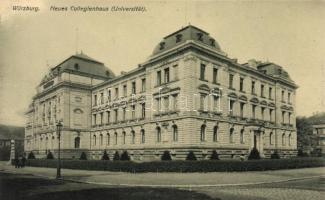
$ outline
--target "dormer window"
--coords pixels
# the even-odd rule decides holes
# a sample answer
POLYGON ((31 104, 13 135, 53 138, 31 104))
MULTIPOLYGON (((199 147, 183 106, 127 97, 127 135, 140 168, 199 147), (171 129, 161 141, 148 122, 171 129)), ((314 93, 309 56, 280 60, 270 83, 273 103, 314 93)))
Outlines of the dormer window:
POLYGON ((182 39, 182 34, 177 34, 176 37, 176 43, 180 42, 182 39))
POLYGON ((161 42, 160 45, 160 50, 164 49, 165 47, 165 42, 161 42))
POLYGON ((215 44, 215 40, 214 39, 210 39, 210 42, 211 46, 215 47, 216 45, 215 44))
POLYGON ((79 70, 79 66, 78 63, 75 63, 74 66, 75 70, 79 70))
POLYGON ((57 71, 60 72, 61 68, 62 67, 57 67, 57 71))
POLYGON ((199 41, 203 41, 203 34, 201 33, 197 33, 197 38, 199 41))

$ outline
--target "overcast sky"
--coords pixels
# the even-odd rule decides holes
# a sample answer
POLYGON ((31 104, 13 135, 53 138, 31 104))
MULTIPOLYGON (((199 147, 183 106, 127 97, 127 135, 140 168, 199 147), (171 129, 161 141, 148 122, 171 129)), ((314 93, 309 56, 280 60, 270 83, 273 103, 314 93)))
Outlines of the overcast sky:
POLYGON ((299 86, 296 99, 297 105, 297 115, 308 115, 325 110, 324 94, 325 82, 325 3, 320 1, 292 3, 288 2, 275 3, 267 2, 224 2, 194 1, 185 3, 181 1, 173 2, 160 1, 155 3, 151 2, 133 2, 129 3, 89 0, 81 4, 74 1, 53 0, 49 1, 29 0, 24 3, 14 3, 20 0, 1 0, 0 49, 0 123, 19 125, 24 125, 25 121, 24 114, 35 92, 35 88, 50 67, 54 66, 79 50, 96 59, 103 62, 117 74, 121 71, 127 71, 137 67, 137 64, 144 62, 163 37, 190 23, 210 33, 230 57, 237 58, 239 62, 243 63, 252 58, 264 61, 271 61, 284 67, 299 86), (147 11, 143 13, 119 12, 94 12, 90 13, 76 12, 49 12, 50 5, 59 6, 81 5, 124 6, 145 6, 147 11), (40 5, 41 12, 12 12, 10 5, 40 5), (78 28, 78 41, 76 34, 78 28))

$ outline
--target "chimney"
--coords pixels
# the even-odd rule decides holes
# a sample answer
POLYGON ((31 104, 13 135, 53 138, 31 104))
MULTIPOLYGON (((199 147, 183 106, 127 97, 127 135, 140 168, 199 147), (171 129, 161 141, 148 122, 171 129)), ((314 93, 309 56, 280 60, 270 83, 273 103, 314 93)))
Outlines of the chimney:
POLYGON ((249 62, 248 63, 249 67, 255 68, 256 69, 258 64, 256 60, 255 59, 251 59, 247 61, 249 62))

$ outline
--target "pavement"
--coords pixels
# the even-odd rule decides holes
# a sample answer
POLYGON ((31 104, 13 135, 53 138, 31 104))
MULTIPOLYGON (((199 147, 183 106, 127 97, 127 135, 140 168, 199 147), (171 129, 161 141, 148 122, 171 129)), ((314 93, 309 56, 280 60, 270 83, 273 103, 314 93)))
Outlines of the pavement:
MULTIPOLYGON (((61 173, 64 180, 83 183, 112 186, 163 187, 190 188, 218 187, 233 186, 243 186, 267 184, 275 183, 276 184, 291 181, 296 181, 315 178, 325 178, 325 167, 320 167, 318 168, 309 168, 271 171, 245 172, 220 172, 198 173, 134 173, 120 172, 98 171, 78 170, 62 169, 61 173)), ((54 179, 56 175, 56 168, 27 167, 23 168, 15 168, 5 162, 0 162, 0 171, 2 171, 17 174, 29 174, 40 177, 54 179)))

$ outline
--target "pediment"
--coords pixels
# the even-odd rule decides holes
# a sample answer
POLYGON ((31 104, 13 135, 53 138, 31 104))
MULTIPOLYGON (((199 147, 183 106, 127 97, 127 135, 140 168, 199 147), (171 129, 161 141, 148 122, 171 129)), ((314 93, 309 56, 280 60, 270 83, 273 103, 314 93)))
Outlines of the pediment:
POLYGON ((210 90, 209 86, 205 84, 200 84, 202 85, 199 85, 198 89, 207 91, 211 91, 210 90))
POLYGON ((266 107, 267 103, 265 100, 264 101, 263 99, 260 103, 261 105, 265 105, 266 107))
POLYGON ((247 97, 245 95, 241 95, 239 98, 239 100, 246 101, 247 101, 247 97))
POLYGON ((229 97, 237 99, 237 95, 236 94, 232 92, 233 93, 229 93, 228 96, 229 97))
POLYGON ((254 97, 255 98, 251 98, 250 101, 250 102, 258 104, 259 102, 259 100, 258 99, 254 97))

